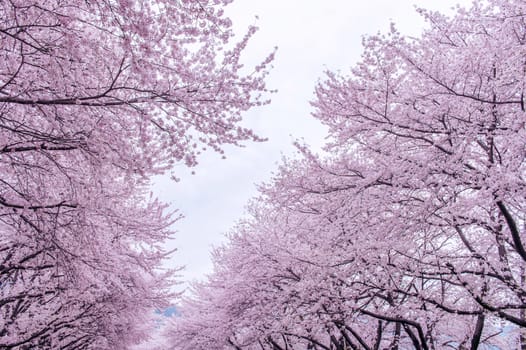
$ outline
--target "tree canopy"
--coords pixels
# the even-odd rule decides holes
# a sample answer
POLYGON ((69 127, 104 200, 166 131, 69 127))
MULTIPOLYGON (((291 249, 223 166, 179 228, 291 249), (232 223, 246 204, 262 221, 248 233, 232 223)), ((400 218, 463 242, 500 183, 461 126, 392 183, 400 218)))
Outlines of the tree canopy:
POLYGON ((173 234, 170 225, 179 217, 148 193, 151 176, 173 171, 173 164, 196 165, 203 147, 223 153, 222 146, 260 138, 240 124, 243 112, 267 102, 264 80, 272 54, 252 70, 241 71, 240 55, 257 28, 251 27, 240 41, 234 40, 230 19, 223 14, 229 0, 176 1, 168 0, 7 0, 0 3, 0 349, 124 349, 147 338, 155 324, 151 322, 155 309, 164 307, 173 297, 171 290, 172 272, 161 270, 161 263, 167 253, 162 243, 173 234))
POLYGON ((183 318, 176 320, 170 331, 175 349, 269 349, 273 350, 312 349, 485 349, 526 347, 525 227, 525 84, 526 4, 522 1, 475 1, 469 9, 458 8, 452 17, 419 9, 429 26, 419 38, 403 37, 393 25, 389 33, 365 38, 362 58, 347 74, 328 72, 316 89, 313 116, 329 127, 330 142, 325 146, 326 155, 315 155, 304 145, 297 145, 302 157, 285 161, 271 182, 261 187, 261 194, 250 207, 251 217, 232 229, 229 243, 215 250, 215 270, 208 280, 195 286, 194 294, 182 305, 183 318))

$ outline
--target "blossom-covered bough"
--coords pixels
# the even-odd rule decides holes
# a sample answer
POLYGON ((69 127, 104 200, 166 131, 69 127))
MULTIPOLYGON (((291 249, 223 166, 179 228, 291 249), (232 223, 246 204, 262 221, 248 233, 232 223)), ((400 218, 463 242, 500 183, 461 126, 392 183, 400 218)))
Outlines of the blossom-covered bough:
POLYGON ((262 187, 261 197, 252 207, 253 218, 234 228, 230 243, 217 252, 215 273, 207 283, 196 286, 196 295, 184 307, 187 317, 175 323, 172 332, 176 349, 453 349, 526 348, 526 299, 525 200, 526 118, 524 95, 526 80, 526 4, 522 1, 475 1, 470 9, 458 8, 452 18, 420 9, 430 27, 418 38, 405 38, 393 28, 388 34, 366 38, 363 57, 347 76, 330 72, 317 87, 313 115, 328 127, 331 139, 325 149, 331 156, 315 156, 304 146, 298 146, 304 157, 284 163, 271 183, 262 187))
POLYGON ((145 339, 152 325, 148 320, 154 311, 170 302, 171 273, 158 269, 166 253, 161 243, 172 235, 171 223, 178 218, 148 193, 149 178, 170 171, 176 162, 195 167, 200 152, 206 147, 222 153, 222 145, 261 139, 239 123, 243 112, 267 102, 264 80, 272 54, 252 71, 241 72, 240 55, 256 29, 251 27, 240 41, 234 41, 230 20, 222 13, 229 0, 176 1, 172 0, 7 0, 0 3, 0 349, 124 349, 145 339))

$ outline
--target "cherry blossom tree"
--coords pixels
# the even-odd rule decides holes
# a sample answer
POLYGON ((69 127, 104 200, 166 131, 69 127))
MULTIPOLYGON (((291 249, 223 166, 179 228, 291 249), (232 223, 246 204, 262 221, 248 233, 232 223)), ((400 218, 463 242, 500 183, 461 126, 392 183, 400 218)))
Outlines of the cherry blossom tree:
POLYGON ((152 324, 153 309, 165 306, 173 296, 170 290, 172 272, 159 269, 166 254, 161 244, 173 234, 169 226, 178 218, 148 193, 150 177, 171 171, 176 162, 194 166, 203 147, 223 153, 222 145, 262 140, 240 124, 243 111, 267 102, 264 81, 272 55, 252 70, 241 70, 240 56, 256 28, 249 28, 245 37, 235 43, 230 21, 222 12, 230 1, 56 0, 8 0, 0 3, 0 222, 0 349, 124 349, 145 339, 152 324))
POLYGON ((418 38, 403 37, 394 26, 388 34, 365 38, 363 59, 353 67, 349 76, 330 72, 317 87, 313 115, 329 128, 330 143, 326 145, 327 156, 312 155, 306 146, 299 146, 303 160, 285 162, 271 184, 262 187, 262 209, 253 210, 253 220, 236 230, 231 242, 217 260, 216 274, 199 288, 187 314, 193 316, 175 324, 174 338, 200 334, 216 343, 216 348, 253 349, 372 349, 507 348, 526 347, 524 332, 526 307, 524 227, 525 159, 524 54, 526 5, 521 1, 475 1, 470 9, 458 8, 453 18, 419 9, 430 27, 418 38), (233 318, 231 300, 247 300, 242 313, 233 318), (255 307, 264 300, 270 309, 255 307), (205 319, 210 330, 199 329, 205 319))
MULTIPOLYGON (((404 39, 394 30, 388 38, 371 38, 362 64, 355 68, 351 79, 332 75, 318 88, 317 117, 331 127, 335 142, 333 147, 340 148, 344 143, 356 145, 356 152, 367 158, 368 172, 376 177, 376 182, 388 193, 394 191, 399 199, 390 203, 411 209, 403 225, 411 224, 415 227, 403 231, 421 235, 422 226, 431 241, 426 240, 422 243, 433 245, 432 249, 422 247, 412 257, 419 273, 461 287, 462 291, 483 313, 497 316, 519 327, 524 327, 524 291, 523 202, 521 194, 524 189, 523 147, 524 137, 523 69, 516 56, 522 47, 523 6, 522 2, 506 2, 506 6, 496 1, 487 5, 477 2, 469 12, 461 11, 452 19, 422 11, 432 26, 419 41, 404 39), (428 257, 416 257, 426 250, 432 250, 428 257)), ((431 297, 431 301, 454 313, 476 313, 472 306, 457 308, 431 297)))
MULTIPOLYGON (((422 297, 423 293, 448 295, 448 300, 454 300, 459 294, 448 285, 437 285, 434 279, 422 277, 400 267, 413 262, 404 256, 419 247, 411 240, 393 236, 385 229, 397 221, 381 223, 373 206, 368 214, 359 203, 368 199, 368 204, 374 203, 371 191, 364 199, 349 183, 342 170, 317 162, 287 163, 271 187, 263 189, 266 197, 260 198, 252 208, 253 219, 235 228, 229 244, 215 253, 216 270, 208 282, 196 286, 195 296, 182 307, 184 318, 176 321, 171 335, 176 349, 227 348, 254 349, 345 349, 412 348, 422 349, 469 346, 476 333, 477 315, 452 315, 422 297), (365 223, 378 230, 369 229, 366 236, 361 233, 365 223)), ((489 323, 485 328, 481 342, 485 346, 502 345, 501 330, 489 323)), ((454 305, 466 306, 466 299, 455 301, 454 305)), ((381 191, 372 186, 382 200, 381 191)))

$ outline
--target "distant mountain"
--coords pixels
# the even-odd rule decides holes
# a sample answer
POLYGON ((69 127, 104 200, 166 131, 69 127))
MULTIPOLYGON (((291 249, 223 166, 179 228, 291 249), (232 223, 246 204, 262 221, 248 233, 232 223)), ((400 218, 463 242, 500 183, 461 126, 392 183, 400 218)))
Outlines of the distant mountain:
POLYGON ((180 316, 180 314, 176 307, 177 306, 171 306, 160 312, 159 313, 166 317, 176 317, 180 316))

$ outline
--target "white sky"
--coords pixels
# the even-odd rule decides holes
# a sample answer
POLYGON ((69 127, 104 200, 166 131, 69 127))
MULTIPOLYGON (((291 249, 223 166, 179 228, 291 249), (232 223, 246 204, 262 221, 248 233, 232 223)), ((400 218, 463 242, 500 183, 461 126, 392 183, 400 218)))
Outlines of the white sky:
POLYGON ((276 45, 278 50, 268 82, 268 88, 280 90, 273 95, 271 104, 245 114, 245 125, 251 127, 261 136, 268 137, 270 141, 256 144, 250 143, 244 148, 227 148, 227 160, 222 160, 219 155, 211 153, 204 155, 193 176, 181 166, 178 174, 183 180, 177 184, 166 178, 158 180, 154 190, 163 201, 170 203, 186 217, 174 226, 178 232, 170 247, 176 246, 178 250, 169 262, 171 266, 187 266, 181 277, 183 282, 204 278, 206 274, 211 272, 210 249, 226 241, 223 236, 244 213, 244 208, 249 199, 256 195, 256 184, 267 181, 283 155, 293 155, 292 140, 302 138, 316 149, 324 143, 325 128, 310 116, 312 110, 308 102, 314 98, 313 92, 316 83, 327 69, 345 72, 358 60, 362 51, 361 41, 362 35, 388 31, 390 22, 394 21, 401 33, 418 36, 424 23, 414 9, 414 5, 448 12, 456 3, 469 4, 468 0, 251 0, 236 0, 226 10, 233 21, 236 32, 242 35, 249 25, 256 24, 260 29, 253 38, 245 54, 246 66, 254 66, 267 56, 276 45))

